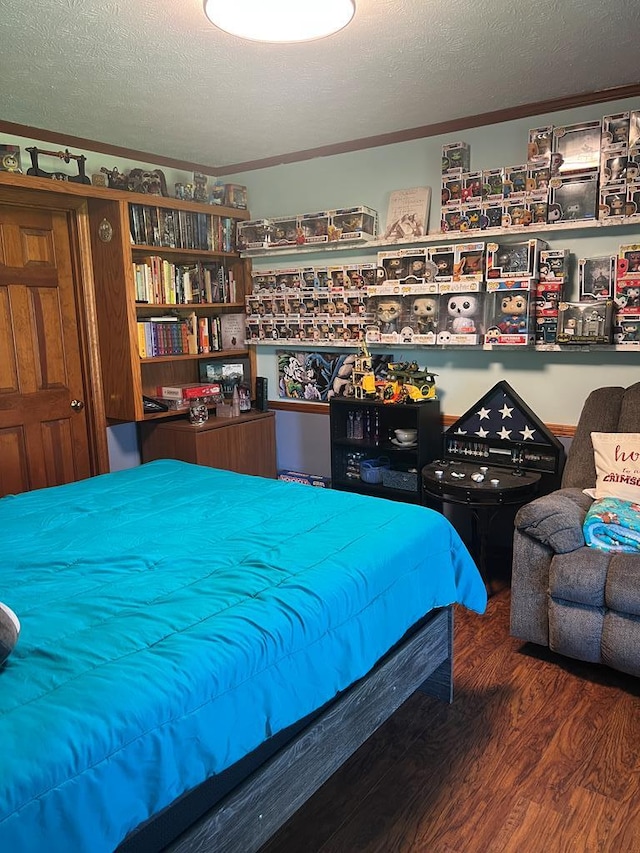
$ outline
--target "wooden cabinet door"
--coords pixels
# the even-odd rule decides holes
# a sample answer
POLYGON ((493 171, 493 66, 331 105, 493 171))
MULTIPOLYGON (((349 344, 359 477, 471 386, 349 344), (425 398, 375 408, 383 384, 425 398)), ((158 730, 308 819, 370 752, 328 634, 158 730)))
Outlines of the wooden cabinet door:
POLYGON ((85 406, 85 390, 80 350, 80 339, 67 215, 63 211, 4 206, 0 208, 0 495, 70 482, 90 476, 89 434, 85 406))

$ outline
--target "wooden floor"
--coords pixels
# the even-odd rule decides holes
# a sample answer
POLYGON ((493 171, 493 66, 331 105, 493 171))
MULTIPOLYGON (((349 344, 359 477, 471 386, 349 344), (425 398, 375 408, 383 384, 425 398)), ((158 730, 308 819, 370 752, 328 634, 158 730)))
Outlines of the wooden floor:
POLYGON ((490 599, 487 614, 481 617, 460 608, 456 609, 455 660, 455 699, 450 706, 416 693, 267 844, 261 853, 389 853, 411 851, 434 853, 578 853, 639 853, 640 841, 640 681, 597 666, 574 662, 509 637, 509 589, 504 589, 490 599))

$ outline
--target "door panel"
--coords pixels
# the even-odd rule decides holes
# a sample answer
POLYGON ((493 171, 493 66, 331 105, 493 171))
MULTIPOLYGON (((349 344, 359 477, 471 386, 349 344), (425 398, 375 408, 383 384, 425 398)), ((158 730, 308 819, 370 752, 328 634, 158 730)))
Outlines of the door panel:
POLYGON ((71 407, 72 399, 86 402, 67 219, 64 212, 5 206, 0 209, 0 495, 70 482, 90 475, 89 435, 85 408, 71 407))

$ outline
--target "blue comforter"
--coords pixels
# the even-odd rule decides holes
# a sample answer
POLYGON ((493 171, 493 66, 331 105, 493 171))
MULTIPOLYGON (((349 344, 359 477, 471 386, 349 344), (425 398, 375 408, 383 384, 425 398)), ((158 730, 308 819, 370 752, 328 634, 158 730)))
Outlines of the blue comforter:
POLYGON ((587 512, 583 525, 583 531, 586 544, 591 547, 610 552, 640 553, 640 506, 636 503, 630 501, 612 497, 608 497, 594 501, 587 512))
POLYGON ((425 612, 457 601, 481 613, 487 602, 481 578, 458 536, 443 516, 422 507, 248 476, 163 459, 130 470, 0 500, 0 597, 16 612, 23 626, 18 645, 0 672, 0 850, 18 853, 106 853, 113 850, 131 830, 206 778, 223 770, 270 736, 319 707, 363 675, 425 612))

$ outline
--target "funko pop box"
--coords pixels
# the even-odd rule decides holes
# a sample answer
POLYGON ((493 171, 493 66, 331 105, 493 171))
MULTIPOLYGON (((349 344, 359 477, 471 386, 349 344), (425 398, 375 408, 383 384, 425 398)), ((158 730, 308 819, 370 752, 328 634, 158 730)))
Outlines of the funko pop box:
POLYGON ((528 346, 534 342, 535 334, 535 314, 532 288, 536 283, 529 280, 520 282, 514 287, 507 287, 505 282, 493 281, 487 283, 486 328, 484 339, 485 345, 498 346, 528 346))
POLYGON ((536 279, 538 275, 538 266, 541 251, 548 249, 548 244, 536 238, 517 242, 507 242, 501 243, 493 242, 487 243, 486 258, 486 280, 506 281, 536 279))

